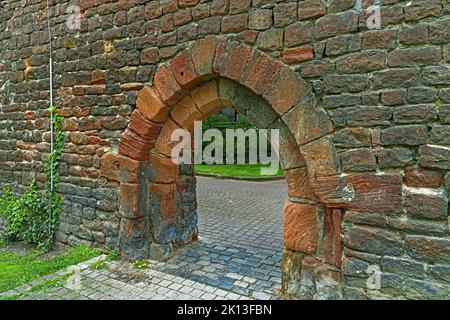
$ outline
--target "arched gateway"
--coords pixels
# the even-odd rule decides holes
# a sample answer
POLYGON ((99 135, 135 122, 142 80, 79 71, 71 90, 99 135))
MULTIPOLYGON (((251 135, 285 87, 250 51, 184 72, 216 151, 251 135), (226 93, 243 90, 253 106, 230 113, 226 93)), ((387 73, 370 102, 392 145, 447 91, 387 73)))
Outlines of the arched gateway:
POLYGON ((342 209, 361 211, 367 209, 388 212, 398 210, 401 203, 402 177, 398 173, 341 174, 338 158, 331 137, 334 127, 326 112, 317 105, 311 87, 288 66, 258 50, 243 44, 231 37, 209 37, 193 42, 170 61, 161 65, 155 74, 152 86, 144 87, 139 93, 131 120, 120 140, 118 151, 104 154, 101 159, 101 175, 119 183, 119 205, 120 217, 119 248, 126 257, 166 259, 175 253, 176 248, 192 241, 197 235, 196 222, 195 178, 189 165, 176 166, 170 159, 173 143, 171 137, 173 131, 180 128, 192 130, 194 121, 199 121, 224 108, 232 107, 245 114, 258 127, 280 129, 280 158, 288 183, 288 199, 284 211, 284 234, 285 252, 283 260, 283 289, 286 294, 308 297, 308 290, 314 287, 315 297, 340 298, 342 248, 341 239, 342 209))

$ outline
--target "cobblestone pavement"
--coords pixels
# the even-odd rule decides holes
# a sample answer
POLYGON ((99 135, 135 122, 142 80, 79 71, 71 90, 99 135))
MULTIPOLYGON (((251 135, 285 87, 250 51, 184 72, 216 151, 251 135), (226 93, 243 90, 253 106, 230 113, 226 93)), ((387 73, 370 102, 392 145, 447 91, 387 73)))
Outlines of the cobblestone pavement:
POLYGON ((80 265, 78 272, 69 276, 63 271, 42 279, 35 283, 20 287, 8 293, 0 294, 0 297, 10 297, 24 299, 206 299, 278 299, 277 293, 281 281, 280 266, 283 247, 282 238, 282 209, 286 195, 286 186, 284 181, 259 182, 246 182, 198 177, 197 187, 199 220, 199 241, 179 250, 173 258, 165 262, 150 261, 147 269, 135 270, 129 262, 106 261, 100 269, 97 262, 90 266, 95 260, 80 265))

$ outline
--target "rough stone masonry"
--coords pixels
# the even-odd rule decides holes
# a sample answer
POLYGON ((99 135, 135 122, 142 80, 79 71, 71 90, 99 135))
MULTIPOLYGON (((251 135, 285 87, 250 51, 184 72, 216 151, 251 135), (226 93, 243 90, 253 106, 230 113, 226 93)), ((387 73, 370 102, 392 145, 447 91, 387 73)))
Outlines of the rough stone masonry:
MULTIPOLYGON (((60 192, 65 196, 57 241, 118 249, 129 258, 166 258, 197 237, 194 168, 170 163, 170 133, 177 128, 186 128, 224 107, 235 107, 260 127, 281 129, 281 160, 288 184, 289 200, 285 207, 285 252, 282 266, 284 295, 301 299, 448 299, 450 295, 450 236, 448 195, 450 187, 450 0, 327 0, 276 1, 256 0, 117 0, 55 0, 51 7, 55 85, 60 113, 65 117, 64 128, 69 132, 61 172, 60 192), (367 29, 368 6, 380 4, 381 28, 367 29)), ((10 183, 19 194, 35 179, 42 181, 44 163, 49 151, 49 49, 45 2, 37 0, 2 1, 0 11, 0 187, 10 183)))

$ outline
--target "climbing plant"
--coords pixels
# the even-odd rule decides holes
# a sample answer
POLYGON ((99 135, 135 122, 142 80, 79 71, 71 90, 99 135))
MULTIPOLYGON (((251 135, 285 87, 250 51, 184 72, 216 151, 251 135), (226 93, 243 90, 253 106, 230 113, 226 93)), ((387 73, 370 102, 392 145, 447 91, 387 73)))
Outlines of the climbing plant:
POLYGON ((17 240, 37 244, 39 249, 47 250, 51 247, 54 241, 54 235, 57 229, 62 205, 62 199, 58 191, 59 176, 58 169, 62 158, 64 147, 64 139, 66 134, 61 128, 63 117, 58 114, 55 107, 51 105, 50 110, 53 121, 54 140, 53 149, 49 156, 44 170, 45 176, 44 189, 39 191, 35 179, 22 196, 15 196, 12 191, 10 186, 5 187, 3 194, 0 198, 0 215, 6 219, 6 230, 3 241, 12 241, 17 240))

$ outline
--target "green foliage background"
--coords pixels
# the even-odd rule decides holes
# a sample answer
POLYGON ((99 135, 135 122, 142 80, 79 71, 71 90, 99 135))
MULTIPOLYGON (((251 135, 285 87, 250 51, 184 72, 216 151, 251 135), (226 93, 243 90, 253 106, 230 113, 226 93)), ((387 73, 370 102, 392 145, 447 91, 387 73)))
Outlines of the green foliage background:
MULTIPOLYGON (((221 131, 223 137, 225 137, 226 129, 242 129, 245 131, 249 129, 254 129, 256 130, 258 145, 258 162, 259 160, 259 129, 253 125, 253 123, 245 116, 240 113, 237 122, 232 122, 225 114, 221 113, 217 113, 205 120, 202 124, 202 130, 203 134, 209 129, 217 129, 221 131)), ((246 163, 248 163, 249 155, 249 144, 247 139, 245 146, 245 151, 246 163)), ((223 163, 226 164, 226 150, 227 144, 224 138, 223 153, 223 163)), ((237 144, 235 140, 234 145, 235 164, 237 162, 237 144)), ((270 141, 268 141, 267 146, 267 155, 271 155, 271 148, 270 141)), ((203 141, 202 150, 207 146, 213 142, 211 141, 203 141)))

